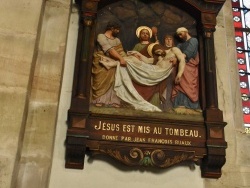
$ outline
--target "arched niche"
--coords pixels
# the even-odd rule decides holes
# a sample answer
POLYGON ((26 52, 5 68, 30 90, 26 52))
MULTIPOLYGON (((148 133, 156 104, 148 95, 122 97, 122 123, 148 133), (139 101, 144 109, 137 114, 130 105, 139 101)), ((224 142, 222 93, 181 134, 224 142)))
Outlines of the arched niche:
MULTIPOLYGON (((80 16, 77 48, 71 106, 68 112, 68 127, 66 143, 66 168, 73 168, 82 169, 84 165, 84 157, 86 152, 111 156, 112 157, 128 166, 146 166, 151 165, 157 168, 166 168, 186 161, 195 163, 201 166, 202 177, 219 178, 221 175, 221 169, 225 162, 225 150, 227 146, 224 137, 224 127, 226 124, 223 120, 223 113, 218 108, 215 61, 213 32, 215 32, 216 21, 216 17, 225 0, 178 0, 161 1, 139 0, 129 0, 125 1, 105 0, 96 1, 92 0, 75 0, 79 7, 79 16, 80 16), (100 16, 100 12, 108 8, 116 6, 120 7, 129 6, 129 4, 140 4, 153 8, 161 16, 167 7, 177 10, 179 15, 187 15, 193 22, 188 23, 175 21, 173 24, 173 29, 168 32, 173 33, 175 29, 181 26, 185 26, 189 28, 191 32, 199 41, 199 52, 200 56, 199 75, 200 88, 199 97, 202 110, 200 116, 180 116, 171 119, 169 115, 161 116, 145 114, 140 112, 124 113, 116 110, 109 112, 104 112, 105 110, 96 110, 90 106, 91 90, 91 72, 93 59, 93 55, 96 45, 96 36, 101 30, 102 25, 100 22, 106 23, 107 19, 100 16), (107 129, 107 123, 109 126, 119 127, 117 134, 107 129), (159 133, 151 136, 145 135, 148 130, 155 131, 159 133), (159 9, 159 5, 167 6, 163 9, 159 9), (163 142, 155 142, 157 139, 163 142), (153 7, 158 5, 158 9, 153 7), (165 130, 165 135, 161 132, 165 130)), ((139 21, 131 30, 143 23, 139 21)), ((125 24, 124 29, 129 29, 125 24)), ((128 43, 127 48, 132 46, 128 43)), ((130 40, 133 42, 135 37, 130 40)))

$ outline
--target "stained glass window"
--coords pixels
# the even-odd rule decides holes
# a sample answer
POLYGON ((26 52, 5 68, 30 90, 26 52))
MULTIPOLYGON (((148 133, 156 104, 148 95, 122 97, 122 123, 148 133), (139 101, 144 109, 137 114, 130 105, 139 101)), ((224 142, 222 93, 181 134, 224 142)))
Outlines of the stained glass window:
POLYGON ((232 4, 233 16, 235 31, 235 36, 237 55, 237 60, 239 72, 240 82, 240 87, 242 102, 242 106, 244 122, 244 126, 246 127, 246 133, 250 128, 250 61, 249 63, 250 57, 250 0, 232 0, 232 4))

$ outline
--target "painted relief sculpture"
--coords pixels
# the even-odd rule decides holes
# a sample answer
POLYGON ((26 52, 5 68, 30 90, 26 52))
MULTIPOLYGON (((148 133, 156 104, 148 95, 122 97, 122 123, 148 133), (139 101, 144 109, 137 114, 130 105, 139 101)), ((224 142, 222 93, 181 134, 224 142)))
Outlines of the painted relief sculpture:
MULTIPOLYGON (((132 106, 137 110, 150 111, 162 111, 160 108, 146 101, 144 97, 141 96, 137 86, 141 85, 145 88, 149 87, 148 93, 153 90, 151 86, 155 87, 169 76, 178 62, 179 66, 176 81, 178 85, 184 70, 185 64, 184 56, 178 48, 172 48, 171 53, 165 50, 164 47, 157 43, 150 43, 148 40, 152 33, 151 29, 145 26, 140 27, 136 30, 142 41, 136 45, 134 49, 143 52, 145 49, 149 58, 136 51, 131 51, 127 52, 127 56, 124 55, 124 51, 122 49, 123 57, 118 54, 118 50, 116 50, 117 43, 121 44, 118 38, 113 37, 118 33, 120 28, 115 26, 119 24, 110 24, 109 22, 105 34, 98 34, 98 44, 100 44, 104 52, 103 56, 99 51, 95 54, 96 57, 93 68, 94 78, 94 83, 93 88, 95 92, 97 91, 95 85, 99 86, 103 83, 103 79, 96 82, 97 75, 96 72, 99 74, 100 69, 106 68, 105 79, 109 73, 107 73, 111 68, 112 79, 108 78, 109 82, 114 80, 114 85, 110 83, 108 91, 102 96, 92 102, 97 106, 105 104, 116 104, 116 107, 120 106, 120 99, 132 106), (109 30, 111 34, 111 37, 107 36, 109 30), (113 78, 114 72, 115 69, 115 80, 113 78), (108 97, 111 101, 106 102, 108 97), (116 40, 119 41, 112 44, 116 40), (110 59, 108 56, 114 57, 110 59), (96 70, 99 67, 97 71, 96 70)), ((162 82, 165 84, 163 88, 166 88, 166 82, 162 82)), ((103 88, 99 89, 103 91, 103 88)))
MULTIPOLYGON (((174 54, 179 54, 174 58, 170 59, 167 53, 170 50, 164 47, 163 36, 177 29, 176 24, 163 23, 156 27, 155 26, 162 18, 155 16, 153 21, 149 21, 144 25, 137 25, 131 33, 127 32, 128 28, 123 25, 133 24, 129 21, 122 19, 123 14, 117 14, 119 19, 113 17, 113 14, 108 16, 109 10, 104 9, 99 15, 97 24, 102 28, 106 27, 105 32, 98 28, 97 35, 97 43, 93 61, 92 72, 92 96, 90 103, 98 107, 128 108, 145 111, 198 115, 202 113, 199 103, 199 91, 198 72, 199 66, 198 43, 197 39, 191 37, 187 31, 180 31, 182 25, 179 25, 179 32, 184 35, 179 38, 186 40, 187 35, 190 39, 185 44, 179 43, 178 47, 182 53, 177 52, 176 46, 171 52, 175 51, 174 54), (167 58, 171 65, 166 73, 151 73, 157 67, 162 67, 167 58), (182 47, 189 42, 196 40, 195 49, 186 48, 182 47), (193 62, 190 61, 189 53, 192 49, 197 57, 192 57, 193 62), (112 60, 117 61, 119 66, 114 65, 110 67, 112 60), (135 40, 129 40, 129 36, 132 39, 135 35, 139 40, 137 44, 135 40), (131 69, 132 65, 141 68, 136 70, 131 69), (176 77, 175 81, 169 77, 173 77, 175 73, 176 77), (158 75, 157 79, 152 77, 152 75, 158 75), (110 22, 105 26, 108 17, 110 22), (182 80, 183 70, 185 75, 182 80), (145 62, 140 65, 139 61, 145 62), (197 67, 190 71, 193 66, 197 67), (193 61, 197 63, 194 66, 193 61), (188 66, 184 69, 185 64, 188 66), (124 38, 126 33, 126 41, 124 38), (154 66, 149 66, 150 63, 154 66), (177 75, 176 70, 179 70, 177 75), (189 82, 195 79, 192 83, 189 82), (158 60, 162 57, 161 61, 158 60), (155 80, 155 82, 150 81, 155 80)), ((117 3, 118 8, 114 3, 113 10, 119 9, 119 3, 117 3)), ((123 3, 128 6, 131 1, 127 1, 123 3)), ((194 29, 194 25, 190 25, 191 29, 194 29)), ((173 44, 176 39, 173 37, 173 44)), ((171 19, 170 12, 175 10, 168 12, 171 19)), ((175 32, 171 35, 175 36, 175 32)))
POLYGON ((225 0, 156 1, 136 0, 102 0, 98 1, 86 0, 76 0, 79 10, 79 30, 71 104, 68 114, 68 126, 66 144, 66 160, 65 167, 82 169, 84 165, 84 157, 87 152, 93 154, 107 155, 129 166, 151 166, 159 168, 166 168, 184 162, 200 165, 202 177, 217 178, 221 177, 221 169, 225 162, 225 152, 227 145, 224 136, 224 129, 223 114, 218 108, 218 104, 213 36, 216 24, 216 16, 225 0))
MULTIPOLYGON (((102 50, 98 50, 94 55, 94 64, 92 69, 93 77, 93 94, 94 100, 91 102, 97 106, 109 105, 113 107, 121 107, 121 100, 132 106, 137 110, 150 111, 157 111, 159 112, 163 110, 148 101, 156 91, 162 91, 158 95, 162 97, 161 103, 171 103, 169 98, 166 97, 167 93, 172 93, 172 90, 166 91, 167 85, 166 79, 173 71, 175 67, 179 67, 177 72, 174 84, 179 85, 182 79, 181 78, 185 68, 185 53, 180 52, 179 48, 173 47, 171 42, 171 48, 167 49, 163 46, 157 43, 153 43, 149 42, 149 39, 152 35, 152 31, 149 27, 143 26, 139 27, 136 32, 140 39, 140 43, 136 44, 132 51, 128 51, 126 56, 120 41, 116 36, 119 32, 120 28, 116 22, 110 22, 107 26, 105 34, 99 34, 97 39, 98 43, 102 50), (96 97, 98 92, 103 95, 96 97), (108 84, 104 83, 108 80, 108 84)), ((197 91, 197 101, 198 99, 198 89, 197 91)))
POLYGON ((170 53, 166 54, 165 50, 162 47, 154 48, 159 44, 153 43, 148 46, 149 55, 150 53, 153 57, 153 53, 159 55, 155 64, 154 64, 154 57, 148 58, 144 56, 138 52, 134 51, 129 51, 128 56, 124 58, 126 62, 126 67, 121 67, 119 61, 114 61, 113 59, 107 58, 104 56, 102 57, 100 62, 107 68, 114 67, 116 66, 116 70, 114 90, 116 91, 117 96, 121 98, 124 101, 133 106, 136 110, 151 111, 160 111, 162 110, 143 99, 133 86, 132 81, 133 80, 138 83, 147 86, 156 85, 167 78, 171 73, 175 65, 177 60, 181 63, 180 67, 178 71, 178 77, 181 77, 185 67, 184 57, 181 52, 175 49, 178 59, 170 53))

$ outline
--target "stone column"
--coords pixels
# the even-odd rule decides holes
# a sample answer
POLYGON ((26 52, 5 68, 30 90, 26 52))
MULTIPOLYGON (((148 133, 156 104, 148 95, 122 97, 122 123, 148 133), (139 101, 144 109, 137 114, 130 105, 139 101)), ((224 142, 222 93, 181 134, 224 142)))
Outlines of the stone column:
POLYGON ((31 83, 33 78, 35 62, 34 59, 37 55, 37 44, 40 34, 40 20, 44 7, 44 0, 10 0, 6 1, 2 0, 0 2, 0 123, 0 188, 10 188, 12 180, 15 179, 16 171, 15 167, 20 157, 20 152, 22 147, 23 135, 25 128, 25 124, 28 108, 27 101, 30 95, 31 83))
MULTIPOLYGON (((33 58, 34 64, 33 74, 30 74, 30 92, 27 101, 27 112, 23 118, 24 131, 20 140, 19 158, 16 162, 16 167, 13 174, 12 187, 19 188, 47 188, 49 179, 52 160, 52 155, 54 144, 55 129, 57 117, 60 92, 61 88, 62 73, 64 65, 64 59, 66 47, 66 42, 68 29, 71 0, 48 0, 44 2, 44 7, 41 13, 41 26, 38 31, 39 35, 36 42, 37 46, 31 50, 36 51, 36 54, 33 58)), ((30 15, 26 15, 27 19, 30 15)), ((29 24, 27 21, 27 27, 29 24)))

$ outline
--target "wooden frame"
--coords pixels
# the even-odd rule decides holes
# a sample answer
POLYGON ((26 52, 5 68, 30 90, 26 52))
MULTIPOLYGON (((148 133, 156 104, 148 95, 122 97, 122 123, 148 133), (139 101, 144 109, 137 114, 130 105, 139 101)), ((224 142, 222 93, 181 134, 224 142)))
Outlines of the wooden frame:
MULTIPOLYGON (((223 120, 223 114, 218 108, 216 76, 213 33, 215 32, 216 21, 216 17, 225 0, 173 0, 161 1, 190 13, 197 21, 197 38, 199 39, 200 65, 200 99, 203 112, 203 119, 199 121, 193 121, 192 118, 187 120, 181 118, 177 120, 146 117, 138 119, 136 116, 127 116, 107 114, 91 113, 90 106, 91 67, 93 59, 92 55, 94 50, 96 32, 96 18, 98 10, 117 1, 113 0, 76 0, 80 10, 80 17, 77 50, 75 66, 73 89, 70 108, 68 112, 68 127, 66 143, 66 168, 82 169, 84 165, 84 157, 86 152, 94 154, 99 154, 108 155, 129 166, 152 166, 160 168, 166 168, 187 161, 195 162, 196 164, 201 166, 202 177, 211 178, 219 178, 221 175, 221 169, 225 162, 225 150, 227 146, 224 136, 224 127, 226 124, 223 120), (153 136, 148 137, 148 130, 156 131, 153 136), (117 132, 111 131, 110 125, 115 127, 117 132), (156 133, 162 130, 164 133, 158 134, 156 133), (105 126, 105 128, 99 128, 105 126)), ((151 2, 148 0, 141 1, 145 3, 151 2)))

